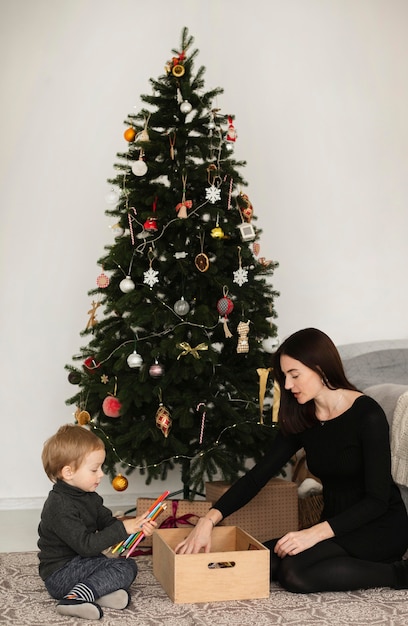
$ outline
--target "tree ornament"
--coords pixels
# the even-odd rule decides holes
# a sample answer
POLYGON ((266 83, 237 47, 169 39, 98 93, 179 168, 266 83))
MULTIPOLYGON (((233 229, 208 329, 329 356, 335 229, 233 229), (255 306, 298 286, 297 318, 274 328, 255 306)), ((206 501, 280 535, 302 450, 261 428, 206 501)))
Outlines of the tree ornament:
POLYGON ((111 205, 116 205, 119 200, 119 194, 112 188, 105 197, 106 202, 111 205))
POLYGON ((80 373, 75 371, 71 371, 68 375, 68 380, 71 384, 76 385, 80 383, 81 381, 81 375, 80 373))
POLYGON ((86 330, 87 330, 94 327, 97 323, 96 316, 96 312, 98 308, 101 304, 101 302, 97 302, 93 301, 91 303, 91 309, 87 312, 90 316, 88 322, 86 326, 86 330))
POLYGON ((152 209, 153 215, 150 217, 145 221, 143 226, 145 231, 152 233, 157 232, 158 229, 157 220, 156 216, 155 216, 157 208, 157 198, 156 196, 152 204, 152 209))
POLYGON ((140 368, 143 362, 143 360, 140 354, 139 355, 135 349, 127 358, 127 362, 130 368, 140 368))
POLYGON ((91 372, 93 372, 100 367, 100 364, 96 361, 94 356, 90 356, 85 359, 85 360, 83 364, 85 370, 91 372))
POLYGON ((181 203, 180 203, 176 205, 176 209, 179 218, 183 219, 187 218, 187 209, 191 209, 192 207, 192 201, 190 200, 186 200, 186 187, 187 175, 182 175, 183 190, 181 203))
POLYGON ((223 292, 224 294, 222 298, 218 300, 217 305, 217 309, 219 314, 220 314, 224 329, 225 337, 228 338, 232 337, 232 334, 229 329, 228 324, 228 315, 234 310, 234 305, 232 301, 228 296, 228 289, 224 286, 223 292))
POLYGON ((164 368, 159 362, 157 358, 156 357, 154 364, 151 365, 149 369, 149 375, 153 378, 160 378, 164 373, 164 368))
POLYGON ((260 420, 261 425, 264 423, 263 416, 263 408, 264 398, 266 390, 267 381, 269 376, 269 373, 273 371, 273 368, 258 368, 257 371, 259 378, 259 398, 260 420))
POLYGON ((220 226, 219 227, 218 219, 216 225, 211 231, 211 237, 215 239, 223 239, 225 236, 224 232, 220 226))
POLYGON ((214 204, 221 199, 221 190, 213 184, 209 187, 205 189, 205 194, 206 200, 210 201, 213 205, 214 204))
POLYGON ((129 293, 135 289, 135 284, 129 275, 122 279, 122 280, 119 285, 120 290, 124 293, 129 293))
POLYGON ((167 408, 163 405, 162 400, 162 393, 159 389, 159 403, 160 401, 159 407, 156 412, 155 419, 156 426, 161 430, 165 438, 167 438, 172 424, 172 420, 169 412, 167 408))
POLYGON ((125 140, 129 142, 133 142, 136 136, 136 132, 134 128, 129 128, 125 130, 124 135, 125 140))
POLYGON ((149 115, 146 119, 146 116, 144 122, 144 127, 141 132, 137 135, 136 141, 139 143, 140 142, 149 142, 150 140, 149 134, 147 129, 149 120, 150 118, 150 113, 149 115))
POLYGON ((98 287, 102 289, 107 288, 110 282, 110 280, 108 276, 102 271, 102 273, 97 277, 96 282, 98 287))
POLYGON ((258 256, 260 252, 260 246, 259 242, 255 242, 252 244, 253 254, 256 256, 258 256))
POLYGON ((249 320, 246 322, 241 321, 238 325, 237 330, 239 336, 238 339, 237 350, 236 348, 237 353, 249 353, 249 346, 248 337, 250 321, 249 320))
POLYGON ((144 160, 144 151, 140 149, 140 152, 138 160, 134 162, 131 168, 133 173, 137 176, 141 176, 145 175, 148 169, 148 168, 144 160))
POLYGON ((145 221, 143 226, 145 231, 149 233, 154 233, 158 231, 157 219, 154 217, 150 217, 145 221))
POLYGON ((120 474, 119 474, 113 478, 112 483, 113 488, 117 491, 121 492, 126 490, 128 486, 128 482, 127 478, 120 474))
POLYGON ((121 237, 124 233, 125 232, 119 222, 114 224, 109 226, 109 227, 112 231, 113 234, 115 238, 121 237))
POLYGON ((175 148, 174 150, 176 139, 176 132, 174 131, 169 133, 168 137, 169 135, 170 153, 170 157, 173 161, 175 158, 175 148))
POLYGON ((232 117, 228 115, 228 129, 226 139, 227 141, 234 142, 236 141, 237 135, 236 130, 234 126, 232 117))
POLYGON ((183 356, 190 354, 196 359, 200 359, 199 351, 204 351, 208 350, 208 345, 203 342, 199 344, 194 348, 190 346, 189 342, 182 342, 177 344, 177 348, 181 349, 183 351, 178 355, 177 360, 179 360, 183 356))
POLYGON ((195 264, 197 268, 201 272, 206 272, 209 268, 210 263, 209 260, 208 256, 204 253, 203 248, 204 250, 204 245, 205 233, 201 233, 200 236, 201 251, 195 258, 195 264))
POLYGON ((78 410, 75 415, 77 421, 79 425, 84 426, 91 422, 91 417, 88 411, 78 409, 78 410))
POLYGON ((177 78, 178 78, 182 77, 185 73, 185 68, 182 64, 178 63, 176 63, 173 67, 171 71, 173 75, 177 78))
POLYGON ((144 283, 148 285, 149 285, 151 289, 155 284, 159 282, 159 280, 157 277, 159 273, 158 271, 153 269, 152 266, 154 255, 152 248, 150 248, 148 255, 150 265, 149 270, 145 271, 144 274, 144 283))
POLYGON ((241 192, 238 197, 238 202, 240 199, 239 205, 241 213, 244 218, 247 222, 250 222, 253 216, 253 206, 249 199, 248 195, 241 192))
POLYGON ((197 411, 201 412, 201 423, 199 441, 200 445, 202 444, 206 417, 206 412, 205 408, 206 408, 204 403, 199 403, 196 408, 196 412, 197 411))
POLYGON ((245 283, 248 282, 248 270, 242 268, 241 249, 239 245, 238 247, 239 265, 239 269, 233 272, 234 277, 232 281, 240 286, 241 286, 245 283))
POLYGON ((108 395, 104 400, 102 404, 102 409, 104 413, 107 417, 114 418, 119 418, 121 409, 121 404, 118 398, 113 395, 108 395))
POLYGON ((176 301, 175 305, 174 306, 174 310, 177 315, 182 316, 187 315, 190 310, 190 306, 188 302, 185 300, 183 296, 182 296, 180 300, 176 301))
POLYGON ((256 235, 253 225, 248 223, 243 222, 237 226, 239 228, 242 241, 250 241, 254 239, 255 239, 256 235))
POLYGON ((184 100, 180 105, 180 111, 185 115, 186 115, 191 112, 193 107, 192 106, 190 102, 186 100, 184 100))

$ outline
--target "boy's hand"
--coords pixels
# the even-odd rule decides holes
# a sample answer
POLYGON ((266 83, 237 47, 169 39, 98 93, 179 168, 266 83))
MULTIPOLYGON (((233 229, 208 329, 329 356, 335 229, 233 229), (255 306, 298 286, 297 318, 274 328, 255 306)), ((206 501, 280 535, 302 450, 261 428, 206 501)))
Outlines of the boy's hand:
POLYGON ((122 520, 126 530, 129 535, 136 533, 142 530, 145 536, 151 536, 157 526, 157 522, 148 518, 148 511, 145 511, 145 513, 139 517, 122 520))

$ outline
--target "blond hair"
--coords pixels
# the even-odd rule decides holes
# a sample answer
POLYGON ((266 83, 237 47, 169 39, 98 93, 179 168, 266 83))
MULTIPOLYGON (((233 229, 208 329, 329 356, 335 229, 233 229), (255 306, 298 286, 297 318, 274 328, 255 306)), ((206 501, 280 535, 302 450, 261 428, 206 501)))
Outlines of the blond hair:
POLYGON ((78 425, 72 424, 68 424, 60 427, 57 432, 46 441, 43 448, 42 457, 42 461, 44 469, 49 479, 54 482, 61 477, 61 472, 62 468, 68 465, 75 471, 78 469, 88 454, 96 450, 103 450, 105 447, 103 441, 96 435, 88 429, 78 425))

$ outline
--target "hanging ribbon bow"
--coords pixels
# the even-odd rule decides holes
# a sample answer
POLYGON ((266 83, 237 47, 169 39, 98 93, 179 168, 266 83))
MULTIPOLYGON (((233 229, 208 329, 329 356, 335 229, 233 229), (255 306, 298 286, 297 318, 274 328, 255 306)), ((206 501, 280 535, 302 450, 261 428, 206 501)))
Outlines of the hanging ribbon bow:
POLYGON ((191 209, 193 204, 191 200, 185 200, 176 205, 176 210, 178 213, 178 217, 184 220, 187 216, 187 209, 191 209))
POLYGON ((259 397, 260 419, 260 423, 263 424, 263 405, 267 382, 269 374, 272 370, 272 368, 258 368, 257 372, 259 376, 259 397))
POLYGON ((182 349, 182 351, 177 358, 178 361, 182 356, 184 356, 190 354, 192 354, 194 358, 199 359, 200 357, 198 351, 201 351, 208 350, 208 345, 204 343, 202 343, 198 344, 195 348, 192 348, 189 343, 185 342, 180 342, 182 343, 177 344, 177 348, 182 349))
POLYGON ((177 512, 179 501, 177 500, 172 500, 172 514, 163 521, 160 525, 160 529, 167 528, 176 528, 180 525, 187 525, 192 526, 196 525, 189 521, 193 518, 199 519, 198 515, 192 513, 188 513, 184 515, 177 517, 177 512))

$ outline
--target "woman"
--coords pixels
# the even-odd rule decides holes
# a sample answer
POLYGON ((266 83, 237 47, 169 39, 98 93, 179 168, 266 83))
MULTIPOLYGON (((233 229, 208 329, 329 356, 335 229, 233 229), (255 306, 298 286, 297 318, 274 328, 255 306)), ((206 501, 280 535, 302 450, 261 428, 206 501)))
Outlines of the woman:
POLYGON ((287 590, 300 593, 349 590, 376 587, 408 588, 408 561, 400 560, 408 547, 408 516, 398 488, 392 479, 388 423, 381 407, 372 399, 360 392, 347 380, 338 351, 329 337, 318 329, 308 328, 295 333, 285 340, 274 355, 274 373, 281 390, 279 417, 279 431, 268 454, 219 499, 205 517, 201 518, 189 537, 176 547, 179 554, 211 550, 211 529, 224 518, 243 506, 301 449, 305 449, 309 469, 323 484, 324 507, 320 522, 308 529, 290 532, 265 544, 271 551, 271 579, 277 581, 287 590))

